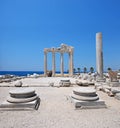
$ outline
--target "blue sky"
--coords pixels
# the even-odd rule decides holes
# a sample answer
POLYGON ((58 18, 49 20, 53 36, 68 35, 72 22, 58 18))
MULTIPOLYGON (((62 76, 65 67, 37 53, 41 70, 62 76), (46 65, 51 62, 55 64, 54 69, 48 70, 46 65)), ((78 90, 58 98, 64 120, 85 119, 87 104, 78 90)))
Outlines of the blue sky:
MULTIPOLYGON (((76 68, 81 67, 81 71, 86 66, 88 70, 91 66, 96 68, 96 57, 95 40, 95 36, 97 32, 102 32, 103 36, 103 45, 104 67, 105 71, 109 66, 114 70, 120 69, 120 7, 120 0, 0 0, 0 71, 7 70, 5 71, 12 70, 25 70, 42 71, 44 66, 44 58, 43 49, 53 47, 59 47, 61 43, 65 43, 74 47, 74 67, 76 68)), ((60 71, 60 56, 58 53, 56 56, 56 69, 60 71)), ((52 64, 52 58, 51 54, 48 54, 48 68, 50 71, 52 64)), ((68 56, 66 53, 64 56, 65 62, 64 64, 67 71, 68 67, 68 56)))

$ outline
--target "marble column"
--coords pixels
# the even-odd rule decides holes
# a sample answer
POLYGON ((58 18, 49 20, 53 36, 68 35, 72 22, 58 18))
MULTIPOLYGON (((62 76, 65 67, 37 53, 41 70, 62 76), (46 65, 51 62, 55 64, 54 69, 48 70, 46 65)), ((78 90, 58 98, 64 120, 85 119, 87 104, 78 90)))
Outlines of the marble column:
POLYGON ((69 77, 71 74, 71 56, 69 51, 69 77))
POLYGON ((73 70, 74 66, 73 61, 73 50, 72 48, 71 57, 71 77, 73 74, 73 70))
POLYGON ((61 59, 60 57, 61 61, 61 65, 60 63, 61 69, 61 76, 65 75, 64 74, 64 62, 63 53, 61 51, 61 59))
POLYGON ((102 44, 102 33, 98 32, 100 33, 96 33, 96 70, 99 78, 102 79, 103 77, 103 57, 102 44))
POLYGON ((48 52, 44 51, 44 75, 47 76, 47 53, 48 52))
POLYGON ((73 74, 73 49, 70 53, 69 51, 69 76, 72 76, 73 74))
POLYGON ((55 76, 55 66, 56 68, 55 63, 55 52, 53 50, 52 55, 52 76, 55 76))

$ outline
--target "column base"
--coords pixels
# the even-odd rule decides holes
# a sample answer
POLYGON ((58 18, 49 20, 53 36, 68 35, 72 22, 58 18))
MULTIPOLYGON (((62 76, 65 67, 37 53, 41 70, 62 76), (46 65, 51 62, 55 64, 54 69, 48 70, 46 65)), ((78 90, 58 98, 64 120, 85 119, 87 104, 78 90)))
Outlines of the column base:
POLYGON ((105 78, 97 77, 96 80, 96 82, 105 82, 107 80, 105 78))

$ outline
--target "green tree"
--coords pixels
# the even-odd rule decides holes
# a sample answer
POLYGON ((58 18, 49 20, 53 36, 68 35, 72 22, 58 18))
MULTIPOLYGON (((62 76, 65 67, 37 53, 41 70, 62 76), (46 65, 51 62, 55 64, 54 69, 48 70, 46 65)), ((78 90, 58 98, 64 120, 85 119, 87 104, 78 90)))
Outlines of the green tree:
POLYGON ((106 69, 109 71, 113 70, 109 67, 106 69))
POLYGON ((80 73, 80 68, 77 68, 79 75, 80 73))
POLYGON ((93 73, 94 69, 93 67, 90 67, 90 72, 93 73))
POLYGON ((67 73, 69 73, 69 69, 68 68, 67 73))
POLYGON ((85 73, 87 72, 87 68, 85 66, 83 70, 84 70, 84 74, 85 73))
POLYGON ((76 69, 74 67, 73 70, 74 74, 76 71, 76 69))

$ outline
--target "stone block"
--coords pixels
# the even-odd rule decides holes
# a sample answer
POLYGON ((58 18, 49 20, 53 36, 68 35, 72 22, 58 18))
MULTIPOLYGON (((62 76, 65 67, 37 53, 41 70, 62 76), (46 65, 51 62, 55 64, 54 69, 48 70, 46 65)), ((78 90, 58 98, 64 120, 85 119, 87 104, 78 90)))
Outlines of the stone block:
POLYGON ((69 87, 71 84, 70 80, 61 80, 59 83, 60 87, 69 87))
POLYGON ((80 109, 87 108, 106 108, 105 102, 101 100, 94 101, 90 102, 92 101, 85 101, 77 100, 71 97, 70 98, 72 103, 74 104, 75 108, 82 108, 80 109))
POLYGON ((40 98, 37 98, 37 99, 31 102, 25 103, 12 103, 5 101, 0 105, 0 108, 3 109, 16 109, 14 108, 19 109, 33 108, 36 110, 38 110, 40 103, 40 98))
POLYGON ((120 87, 120 83, 118 82, 110 82, 110 86, 113 87, 120 87))
POLYGON ((120 93, 116 93, 115 98, 115 99, 120 100, 120 93))
POLYGON ((22 87, 22 83, 23 85, 22 81, 18 81, 13 85, 16 87, 22 87))

